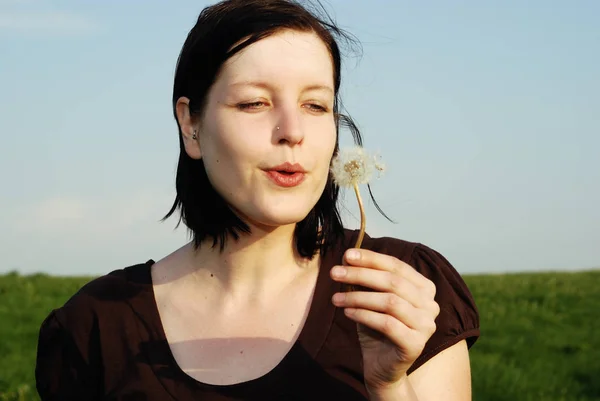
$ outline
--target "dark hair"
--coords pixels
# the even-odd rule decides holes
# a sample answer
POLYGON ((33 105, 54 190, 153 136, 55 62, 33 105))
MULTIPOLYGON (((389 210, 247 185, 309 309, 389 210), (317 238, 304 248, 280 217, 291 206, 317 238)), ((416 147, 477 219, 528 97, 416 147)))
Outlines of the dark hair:
MULTIPOLYGON (((357 145, 362 145, 362 140, 358 129, 350 117, 340 114, 341 104, 339 97, 341 62, 340 48, 333 36, 339 37, 348 42, 353 42, 351 36, 339 29, 321 6, 317 7, 327 17, 321 20, 316 14, 292 0, 225 0, 206 8, 201 12, 195 25, 189 33, 179 56, 176 68, 172 101, 174 114, 177 122, 176 104, 179 97, 188 97, 190 113, 195 118, 202 116, 208 93, 225 61, 249 45, 280 31, 287 29, 305 32, 313 32, 320 37, 329 50, 333 62, 335 99, 333 111, 336 118, 336 142, 334 154, 338 152, 340 126, 346 126, 351 132, 357 145)), ((241 233, 250 233, 250 227, 231 211, 225 200, 215 191, 208 179, 202 160, 194 160, 185 152, 180 125, 178 121, 180 151, 176 179, 176 199, 163 221, 180 208, 180 217, 177 227, 182 220, 193 235, 195 247, 199 247, 202 241, 208 237, 213 238, 213 248, 217 243, 223 251, 228 235, 237 240, 241 233)), ((328 247, 341 237, 344 231, 337 204, 339 188, 333 181, 330 173, 324 192, 312 210, 296 227, 294 237, 298 253, 305 257, 313 257, 317 251, 325 253, 328 247)))

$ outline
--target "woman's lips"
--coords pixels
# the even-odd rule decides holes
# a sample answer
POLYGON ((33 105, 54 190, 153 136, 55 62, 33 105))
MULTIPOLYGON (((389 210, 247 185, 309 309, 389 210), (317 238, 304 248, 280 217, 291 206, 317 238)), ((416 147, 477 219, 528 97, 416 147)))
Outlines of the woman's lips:
POLYGON ((269 179, 277 185, 283 187, 294 187, 300 185, 304 181, 305 177, 305 173, 301 172, 289 172, 273 170, 267 170, 266 173, 269 179))

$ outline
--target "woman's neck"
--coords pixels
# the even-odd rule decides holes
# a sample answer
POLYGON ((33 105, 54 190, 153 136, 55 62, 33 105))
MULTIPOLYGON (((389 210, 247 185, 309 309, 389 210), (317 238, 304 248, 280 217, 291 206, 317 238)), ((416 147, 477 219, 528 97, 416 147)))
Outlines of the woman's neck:
POLYGON ((286 287, 299 276, 317 266, 319 260, 318 256, 312 259, 304 258, 297 253, 294 238, 295 225, 279 226, 274 229, 266 229, 259 227, 251 227, 251 235, 241 234, 237 241, 229 237, 222 253, 219 246, 212 247, 212 238, 201 244, 200 249, 194 250, 191 243, 187 246, 190 256, 189 273, 198 278, 212 278, 212 282, 235 299, 255 300, 260 303, 263 301, 268 302, 267 298, 279 289, 286 287))

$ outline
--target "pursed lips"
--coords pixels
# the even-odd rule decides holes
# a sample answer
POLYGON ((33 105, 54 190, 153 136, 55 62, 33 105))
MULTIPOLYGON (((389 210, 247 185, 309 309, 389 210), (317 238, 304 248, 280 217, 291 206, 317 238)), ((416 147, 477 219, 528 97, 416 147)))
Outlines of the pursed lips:
POLYGON ((298 163, 293 164, 288 162, 266 169, 265 172, 272 182, 279 186, 288 188, 298 186, 304 181, 306 174, 306 170, 298 163))

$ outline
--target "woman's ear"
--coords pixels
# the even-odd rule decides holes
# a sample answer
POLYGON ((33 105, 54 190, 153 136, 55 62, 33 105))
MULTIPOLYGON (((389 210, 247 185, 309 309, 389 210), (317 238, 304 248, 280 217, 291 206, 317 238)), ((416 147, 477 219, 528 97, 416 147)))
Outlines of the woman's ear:
POLYGON ((200 147, 199 139, 198 126, 194 122, 190 113, 189 106, 189 99, 185 97, 181 97, 177 100, 176 107, 176 112, 177 118, 180 128, 185 150, 189 157, 196 160, 201 159, 202 155, 200 147))

